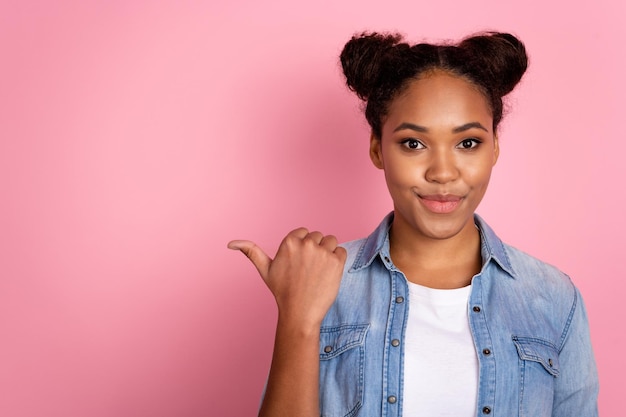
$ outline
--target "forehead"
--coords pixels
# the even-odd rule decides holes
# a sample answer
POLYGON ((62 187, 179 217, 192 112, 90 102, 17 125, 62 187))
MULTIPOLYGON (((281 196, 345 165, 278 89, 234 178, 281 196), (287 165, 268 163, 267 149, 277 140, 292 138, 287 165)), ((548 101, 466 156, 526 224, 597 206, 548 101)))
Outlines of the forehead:
POLYGON ((413 81, 392 101, 389 107, 385 125, 407 122, 412 122, 428 127, 455 127, 471 122, 480 122, 483 126, 491 128, 493 119, 491 110, 487 100, 477 87, 463 78, 443 72, 438 71, 428 73, 413 81))

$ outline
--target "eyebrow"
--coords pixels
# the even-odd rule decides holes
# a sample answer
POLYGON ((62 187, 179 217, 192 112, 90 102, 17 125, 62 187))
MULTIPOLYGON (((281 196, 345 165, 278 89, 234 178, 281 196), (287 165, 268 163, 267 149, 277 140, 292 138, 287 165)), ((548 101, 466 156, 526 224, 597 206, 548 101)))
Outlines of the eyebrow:
MULTIPOLYGON (((422 133, 426 133, 429 131, 426 127, 418 125, 411 123, 404 122, 394 129, 394 132, 407 129, 422 133)), ((459 133, 464 132, 473 128, 477 128, 488 132, 487 128, 478 122, 471 122, 460 126, 456 127, 451 131, 454 133, 459 133)))

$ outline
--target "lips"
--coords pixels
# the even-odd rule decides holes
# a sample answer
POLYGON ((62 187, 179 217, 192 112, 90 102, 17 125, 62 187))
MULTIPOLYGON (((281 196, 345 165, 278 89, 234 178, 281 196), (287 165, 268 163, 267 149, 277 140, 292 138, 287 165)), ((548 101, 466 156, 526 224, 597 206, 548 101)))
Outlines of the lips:
POLYGON ((443 195, 438 194, 434 195, 418 195, 419 199, 424 206, 430 211, 437 214, 445 214, 453 212, 456 208, 462 201, 462 197, 455 195, 447 194, 443 195))

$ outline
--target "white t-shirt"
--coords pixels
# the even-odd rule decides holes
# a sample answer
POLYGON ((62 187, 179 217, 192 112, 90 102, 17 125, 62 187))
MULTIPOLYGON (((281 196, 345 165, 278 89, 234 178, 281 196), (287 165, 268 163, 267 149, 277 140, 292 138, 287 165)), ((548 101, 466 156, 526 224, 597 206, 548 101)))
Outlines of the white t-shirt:
POLYGON ((403 417, 472 417, 476 416, 478 380, 478 360, 469 326, 468 301, 471 290, 471 286, 451 290, 433 289, 409 282, 409 315, 405 338, 403 417))

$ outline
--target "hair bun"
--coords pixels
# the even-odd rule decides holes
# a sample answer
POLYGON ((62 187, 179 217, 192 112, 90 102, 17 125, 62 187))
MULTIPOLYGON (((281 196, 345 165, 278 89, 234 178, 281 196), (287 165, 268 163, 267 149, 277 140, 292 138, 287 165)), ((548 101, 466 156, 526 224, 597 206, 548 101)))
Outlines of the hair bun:
POLYGON ((369 33, 365 32, 354 36, 346 44, 341 52, 340 59, 348 87, 357 94, 360 99, 367 100, 370 95, 377 87, 377 81, 381 76, 383 64, 390 59, 394 48, 403 40, 402 36, 398 34, 389 34, 369 33))
POLYGON ((509 33, 489 32, 466 38, 459 44, 459 48, 465 51, 470 59, 477 61, 475 67, 487 84, 492 85, 496 93, 503 96, 512 91, 521 79, 528 66, 528 59, 524 45, 517 37, 509 33))

